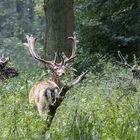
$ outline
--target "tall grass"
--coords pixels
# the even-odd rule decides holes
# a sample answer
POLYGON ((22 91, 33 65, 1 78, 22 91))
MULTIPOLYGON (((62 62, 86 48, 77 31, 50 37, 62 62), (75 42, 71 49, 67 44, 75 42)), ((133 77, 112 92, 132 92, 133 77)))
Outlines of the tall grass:
MULTIPOLYGON (((96 75, 89 73, 84 81, 76 86, 71 90, 67 94, 64 101, 58 109, 50 130, 46 135, 46 140, 129 140, 140 140, 140 82, 137 80, 133 80, 130 72, 117 66, 108 63, 106 64, 102 73, 96 73, 96 75)), ((19 77, 7 80, 5 84, 1 86, 0 95, 0 139, 5 140, 41 140, 41 130, 44 124, 44 121, 40 119, 36 110, 31 107, 28 102, 28 92, 33 83, 41 79, 45 79, 49 76, 38 72, 25 71, 21 72, 19 77)))

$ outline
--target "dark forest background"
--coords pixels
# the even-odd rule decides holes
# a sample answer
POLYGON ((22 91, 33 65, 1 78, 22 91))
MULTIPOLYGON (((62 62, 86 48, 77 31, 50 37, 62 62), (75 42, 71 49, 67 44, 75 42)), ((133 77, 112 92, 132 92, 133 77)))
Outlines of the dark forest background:
MULTIPOLYGON (((95 61, 93 56, 97 53, 108 57, 113 56, 117 56, 117 51, 121 50, 124 55, 128 54, 132 62, 134 53, 138 58, 140 55, 140 20, 140 4, 139 0, 122 0, 124 1, 116 0, 111 1, 109 0, 88 0, 86 1, 82 0, 78 0, 74 3, 75 25, 75 29, 78 35, 79 42, 79 49, 82 59, 81 61, 79 57, 79 63, 83 63, 87 68, 87 60, 91 64, 95 61)), ((19 0, 3 0, 0 4, 0 48, 0 53, 3 53, 12 57, 16 63, 22 66, 23 62, 27 66, 31 65, 30 61, 26 61, 31 58, 29 58, 22 44, 25 42, 25 34, 32 34, 36 36, 39 40, 40 50, 43 50, 43 46, 45 41, 45 17, 43 5, 43 0, 30 0, 32 1, 24 0, 25 1, 19 0)))
MULTIPOLYGON (((46 21, 46 14, 51 14, 55 11, 56 17, 61 16, 61 12, 58 9, 65 4, 70 8, 74 14, 73 26, 79 41, 74 64, 74 68, 78 70, 70 73, 64 77, 64 82, 66 82, 80 74, 85 70, 89 70, 89 71, 85 79, 69 91, 63 102, 58 109, 51 125, 50 130, 45 134, 46 140, 140 140, 140 81, 132 76, 132 71, 125 67, 119 64, 120 60, 116 51, 120 50, 129 63, 139 69, 140 59, 140 0, 62 0, 0 0, 0 59, 3 53, 5 57, 10 56, 10 61, 8 65, 18 70, 20 76, 5 80, 3 84, 0 87, 0 140, 42 140, 41 131, 45 124, 36 111, 29 105, 28 98, 29 91, 33 84, 39 80, 50 79, 51 75, 49 70, 45 70, 43 66, 32 58, 27 47, 23 44, 27 42, 25 35, 32 35, 37 37, 37 44, 36 49, 42 57, 46 58, 48 53, 46 39, 47 26, 46 21), (50 7, 51 11, 47 13, 50 7), (72 1, 73 6, 70 6, 72 1)), ((53 50, 57 50, 61 49, 67 51, 64 47, 62 48, 58 45, 54 46, 48 46, 53 50)), ((61 33, 58 28, 58 34, 61 33)), ((63 24, 58 23, 63 27, 63 24)), ((54 22, 54 28, 55 26, 56 22, 54 22)))

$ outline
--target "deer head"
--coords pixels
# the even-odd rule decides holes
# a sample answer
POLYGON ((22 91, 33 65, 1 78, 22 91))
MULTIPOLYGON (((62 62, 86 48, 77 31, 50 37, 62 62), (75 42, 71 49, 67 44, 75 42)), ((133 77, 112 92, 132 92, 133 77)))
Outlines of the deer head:
POLYGON ((27 45, 29 49, 29 51, 30 53, 33 58, 44 64, 49 67, 49 68, 53 74, 53 81, 59 85, 60 85, 61 81, 60 81, 63 75, 65 75, 66 71, 70 69, 72 66, 74 59, 76 55, 75 55, 77 47, 77 41, 78 43, 76 36, 76 35, 74 32, 72 37, 68 37, 72 42, 72 52, 70 56, 71 57, 67 57, 63 52, 61 55, 61 61, 60 63, 56 62, 57 58, 57 53, 55 53, 55 56, 53 60, 52 61, 48 61, 44 59, 43 59, 36 53, 35 48, 36 41, 37 39, 35 37, 26 35, 27 41, 26 47, 27 45))
POLYGON ((0 59, 0 79, 3 80, 6 78, 11 78, 17 76, 18 76, 18 72, 19 71, 15 70, 15 68, 9 67, 7 67, 7 63, 8 63, 10 59, 11 58, 7 57, 5 59, 3 55, 0 59))
POLYGON ((129 64, 128 64, 126 60, 123 56, 119 50, 118 52, 118 56, 119 56, 121 60, 121 64, 123 64, 123 65, 128 67, 132 72, 133 76, 133 78, 140 78, 140 69, 136 68, 135 64, 134 66, 132 66, 129 64))

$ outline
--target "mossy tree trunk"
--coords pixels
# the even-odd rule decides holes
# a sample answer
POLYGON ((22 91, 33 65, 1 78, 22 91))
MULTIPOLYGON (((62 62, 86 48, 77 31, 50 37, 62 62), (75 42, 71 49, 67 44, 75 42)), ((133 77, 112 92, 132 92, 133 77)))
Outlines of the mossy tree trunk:
POLYGON ((65 52, 65 54, 69 56, 71 52, 71 48, 70 43, 67 38, 72 35, 72 34, 74 30, 74 17, 73 4, 73 0, 44 0, 44 6, 46 21, 46 31, 45 48, 45 56, 51 58, 52 55, 56 52, 65 52))

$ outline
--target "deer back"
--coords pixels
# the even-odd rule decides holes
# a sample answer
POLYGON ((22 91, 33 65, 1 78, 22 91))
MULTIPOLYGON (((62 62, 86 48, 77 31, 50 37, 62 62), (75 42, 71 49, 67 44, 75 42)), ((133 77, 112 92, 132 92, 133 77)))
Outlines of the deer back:
POLYGON ((56 93, 57 95, 59 91, 59 88, 55 82, 51 81, 47 80, 49 81, 40 81, 33 85, 29 93, 29 102, 31 103, 35 103, 35 104, 39 103, 42 104, 42 102, 47 102, 45 101, 49 100, 49 98, 56 98, 54 97, 56 93))

